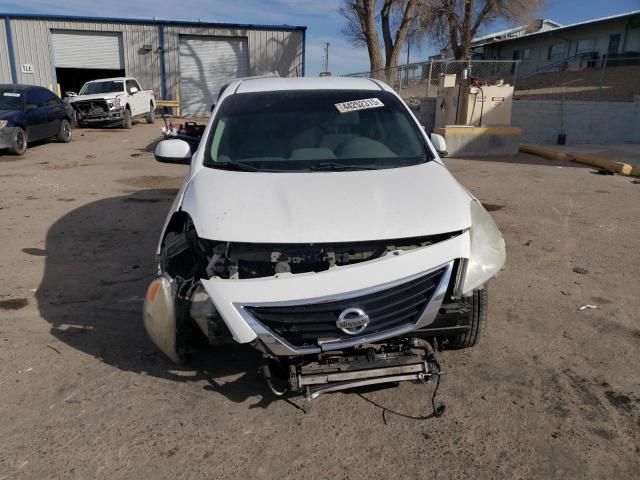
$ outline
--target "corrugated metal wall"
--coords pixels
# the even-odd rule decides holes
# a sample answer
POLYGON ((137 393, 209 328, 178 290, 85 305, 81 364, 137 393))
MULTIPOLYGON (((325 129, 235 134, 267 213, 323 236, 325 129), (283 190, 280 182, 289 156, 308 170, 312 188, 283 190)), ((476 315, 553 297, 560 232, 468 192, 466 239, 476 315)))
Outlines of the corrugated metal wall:
MULTIPOLYGON (((55 83, 55 70, 50 30, 98 31, 122 32, 124 52, 125 68, 127 75, 136 77, 145 89, 151 89, 160 93, 160 65, 158 48, 158 27, 154 25, 87 22, 29 19, 12 19, 11 24, 14 37, 14 46, 19 83, 34 84, 49 87, 55 83), (24 63, 30 63, 34 65, 34 74, 22 74, 19 66, 24 63), (150 52, 146 52, 141 49, 143 44, 150 44, 155 48, 150 52)), ((92 47, 87 45, 88 50, 92 47)))
MULTIPOLYGON (((18 82, 49 87, 56 83, 51 30, 100 31, 122 31, 126 74, 137 78, 145 89, 153 89, 160 97, 161 83, 159 24, 144 24, 114 23, 89 21, 85 22, 43 19, 11 18, 18 82), (34 74, 21 74, 21 64, 33 64, 34 74), (153 45, 152 51, 147 52, 142 49, 143 44, 153 45)), ((299 30, 291 31, 238 29, 232 28, 213 28, 192 26, 164 25, 165 67, 167 78, 167 93, 170 98, 174 97, 179 81, 179 35, 198 35, 247 37, 250 57, 250 75, 260 75, 276 71, 282 76, 299 76, 302 72, 302 54, 303 32, 299 30)), ((9 71, 8 56, 0 55, 0 76, 9 71)), ((1 34, 0 45, 1 50, 5 37, 1 34)))
POLYGON ((0 83, 12 83, 11 75, 8 52, 6 40, 5 23, 4 18, 0 17, 0 83))
POLYGON ((167 95, 174 98, 176 89, 179 85, 179 43, 180 35, 190 35, 246 37, 248 41, 250 68, 250 75, 263 75, 269 73, 277 72, 282 76, 300 76, 302 72, 302 31, 284 31, 262 30, 203 28, 179 26, 166 26, 164 30, 166 71, 167 71, 167 95))

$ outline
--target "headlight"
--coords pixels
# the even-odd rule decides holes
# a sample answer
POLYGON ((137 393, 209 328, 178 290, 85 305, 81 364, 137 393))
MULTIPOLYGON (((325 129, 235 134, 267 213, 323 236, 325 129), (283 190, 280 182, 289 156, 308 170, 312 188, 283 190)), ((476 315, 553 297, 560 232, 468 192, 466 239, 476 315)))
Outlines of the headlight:
POLYGON ((470 242, 470 257, 466 264, 461 290, 463 295, 469 295, 477 288, 481 286, 498 273, 505 263, 506 256, 504 240, 492 217, 478 201, 474 200, 470 203, 471 217, 470 242))
POLYGON ((4 128, 7 124, 9 122, 6 120, 0 120, 0 128, 4 128))

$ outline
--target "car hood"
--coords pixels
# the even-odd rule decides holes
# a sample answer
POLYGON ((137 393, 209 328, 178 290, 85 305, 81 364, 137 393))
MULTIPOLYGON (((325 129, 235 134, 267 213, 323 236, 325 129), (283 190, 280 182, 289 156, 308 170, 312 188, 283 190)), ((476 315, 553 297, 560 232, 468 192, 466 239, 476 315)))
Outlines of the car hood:
POLYGON ((7 120, 8 122, 8 126, 12 126, 18 119, 19 117, 23 115, 23 112, 19 111, 11 110, 0 110, 0 120, 7 120))
POLYGON ((118 93, 107 93, 103 94, 79 95, 74 97, 70 97, 70 102, 73 103, 78 101, 99 100, 104 100, 113 99, 122 94, 118 93))
POLYGON ((410 167, 365 171, 290 173, 240 172, 203 168, 195 173, 186 189, 181 208, 190 215, 200 237, 213 240, 255 243, 317 243, 350 242, 415 237, 463 230, 470 226, 470 196, 443 166, 434 161, 410 167))

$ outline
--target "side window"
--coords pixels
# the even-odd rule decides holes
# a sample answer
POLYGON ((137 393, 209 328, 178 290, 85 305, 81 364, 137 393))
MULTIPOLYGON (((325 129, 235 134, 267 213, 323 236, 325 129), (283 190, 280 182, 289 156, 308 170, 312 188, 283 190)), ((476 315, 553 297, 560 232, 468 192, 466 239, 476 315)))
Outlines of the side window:
POLYGON ((30 106, 39 106, 39 99, 38 90, 36 89, 30 89, 26 91, 25 100, 25 106, 29 107, 30 106))
POLYGON ((52 106, 59 105, 59 101, 56 95, 54 94, 48 90, 40 90, 42 98, 43 106, 52 106))
POLYGON ((132 88, 136 88, 139 92, 141 90, 138 84, 135 80, 127 80, 126 83, 126 88, 128 93, 130 94, 132 93, 131 90, 132 88))

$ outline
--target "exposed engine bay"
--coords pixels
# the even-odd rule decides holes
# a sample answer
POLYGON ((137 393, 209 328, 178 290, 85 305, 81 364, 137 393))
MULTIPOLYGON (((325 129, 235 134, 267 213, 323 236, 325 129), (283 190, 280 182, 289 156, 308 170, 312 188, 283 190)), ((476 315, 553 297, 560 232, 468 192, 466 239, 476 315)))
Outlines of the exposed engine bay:
POLYGON ((180 233, 169 233, 165 241, 165 246, 159 259, 162 269, 173 276, 204 278, 216 277, 229 280, 268 277, 280 274, 290 273, 295 274, 326 271, 332 268, 355 264, 376 259, 395 252, 412 250, 452 238, 461 232, 454 232, 423 237, 342 244, 256 244, 207 240, 198 238, 193 228, 180 233))

